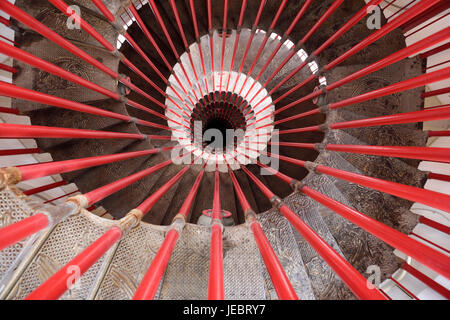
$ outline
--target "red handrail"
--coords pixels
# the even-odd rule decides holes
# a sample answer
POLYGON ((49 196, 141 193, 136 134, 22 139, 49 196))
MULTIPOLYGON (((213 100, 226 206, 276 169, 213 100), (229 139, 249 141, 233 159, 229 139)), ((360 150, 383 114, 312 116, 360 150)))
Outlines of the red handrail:
POLYGON ((68 289, 68 284, 71 277, 73 277, 74 272, 74 268, 78 269, 77 274, 81 276, 96 262, 122 237, 122 232, 118 227, 113 227, 104 234, 53 275, 27 296, 24 300, 55 300, 62 296, 68 289))

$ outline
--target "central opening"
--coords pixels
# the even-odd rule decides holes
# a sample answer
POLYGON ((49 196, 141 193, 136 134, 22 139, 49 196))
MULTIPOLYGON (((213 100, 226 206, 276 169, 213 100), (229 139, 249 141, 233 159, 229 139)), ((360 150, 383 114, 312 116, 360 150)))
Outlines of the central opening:
MULTIPOLYGON (((212 95, 205 96, 197 103, 191 118, 191 133, 199 132, 195 130, 195 125, 201 122, 202 134, 202 148, 208 147, 213 152, 220 152, 231 148, 235 148, 242 141, 246 126, 246 122, 243 111, 245 104, 235 103, 226 98, 227 96, 223 94, 217 94, 215 100, 212 95)), ((198 142, 200 137, 196 137, 198 142)))

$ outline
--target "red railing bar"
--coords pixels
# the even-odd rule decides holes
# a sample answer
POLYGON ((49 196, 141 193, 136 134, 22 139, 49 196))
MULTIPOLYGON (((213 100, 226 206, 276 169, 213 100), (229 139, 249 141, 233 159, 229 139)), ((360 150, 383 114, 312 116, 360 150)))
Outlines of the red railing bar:
MULTIPOLYGON (((76 200, 79 204, 80 208, 85 208, 92 205, 86 210, 95 209, 95 205, 93 204, 126 187, 148 175, 155 172, 172 163, 172 160, 168 160, 164 162, 156 165, 124 178, 116 181, 104 186, 91 191, 83 195, 76 196, 80 199, 76 200)), ((75 193, 80 192, 77 190, 72 192, 56 198, 44 202, 44 204, 66 197, 75 193)), ((165 194, 158 191, 157 193, 161 196, 165 194)), ((162 189, 166 191, 168 190, 165 185, 162 189)), ((21 241, 14 238, 8 242, 9 243, 14 240, 21 241)), ((169 181, 167 184, 171 185, 173 181, 169 181)), ((185 171, 184 172, 189 168, 187 167, 185 171)), ((25 220, 30 218, 26 218, 25 220)), ((20 223, 19 228, 20 230, 20 223)))
POLYGON ((24 154, 28 154, 41 153, 41 150, 38 148, 23 148, 21 149, 10 149, 0 150, 0 156, 21 155, 24 154))
POLYGON ((270 243, 265 235, 261 225, 256 220, 256 216, 248 202, 247 199, 234 174, 227 163, 228 167, 228 171, 240 203, 245 215, 246 219, 250 224, 250 229, 251 229, 266 267, 279 299, 284 300, 298 300, 298 297, 270 243))
MULTIPOLYGON (((410 236, 414 236, 430 244, 447 253, 448 254, 450 254, 450 250, 448 250, 445 248, 435 243, 430 240, 419 235, 411 231, 410 236)), ((450 278, 450 276, 445 276, 448 278, 450 278)), ((447 265, 449 265, 448 262, 447 265)))
POLYGON ((216 163, 216 169, 214 175, 214 189, 213 196, 212 221, 211 231, 210 250, 209 278, 208 285, 208 300, 224 300, 225 297, 224 292, 224 278, 223 255, 222 230, 223 227, 221 223, 222 216, 221 212, 220 193, 220 178, 218 169, 216 163))
POLYGON ((207 12, 208 26, 210 53, 211 61, 212 79, 212 83, 213 99, 216 100, 216 89, 214 71, 215 71, 214 58, 214 49, 213 40, 212 19, 212 9, 211 0, 207 0, 207 12))
POLYGON ((385 125, 400 124, 404 123, 421 122, 438 120, 449 119, 450 117, 450 105, 445 107, 433 108, 410 112, 391 115, 369 118, 365 119, 341 122, 329 125, 331 129, 338 129, 355 128, 385 125))
POLYGON ((437 67, 450 62, 450 60, 446 60, 448 61, 444 61, 428 67, 424 68, 426 70, 437 67))
POLYGON ((175 185, 190 168, 190 166, 186 166, 181 170, 173 177, 166 183, 156 191, 136 208, 142 212, 144 216, 149 212, 154 205, 169 189, 175 185))
MULTIPOLYGON (((418 241, 415 240, 400 232, 377 221, 315 190, 300 184, 299 191, 340 215, 351 222, 407 255, 426 265, 437 272, 447 277, 450 275, 450 258, 438 251, 434 250, 418 241)), ((258 165, 269 170, 279 178, 294 187, 296 180, 258 162, 258 165)))
POLYGON ((32 195, 45 191, 67 184, 67 182, 63 180, 61 181, 49 184, 35 188, 23 191, 23 195, 24 194, 28 196, 32 195))
POLYGON ((278 297, 281 300, 298 300, 298 297, 290 282, 273 249, 263 231, 260 224, 257 222, 253 222, 250 227, 252 231, 260 252, 272 281, 278 297))
MULTIPOLYGON (((122 236, 122 230, 117 227, 112 227, 108 231, 56 273, 26 297, 27 300, 44 299, 57 299, 68 289, 67 282, 71 272, 67 272, 69 267, 77 266, 80 271, 79 275, 81 276, 117 242, 122 236)), ((190 167, 184 167, 181 171, 150 197, 151 198, 157 200, 161 198, 190 167)), ((144 210, 142 213, 145 214, 144 210)))
MULTIPOLYGON (((327 86, 325 90, 329 91, 369 74, 374 72, 403 59, 421 51, 426 48, 448 39, 449 40, 450 28, 447 28, 397 52, 389 56, 338 81, 327 86)), ((286 97, 317 77, 317 74, 315 74, 306 79, 306 80, 284 94, 276 100, 277 102, 286 97)), ((304 101, 308 98, 309 100, 309 95, 299 99, 276 111, 278 113, 294 106, 304 101)), ((325 92, 320 90, 312 93, 313 97, 325 92)), ((281 82, 270 92, 277 90, 283 83, 281 82)), ((302 68, 307 63, 305 62, 298 68, 302 68)), ((287 76, 283 81, 287 80, 291 77, 287 76)), ((298 72, 294 69, 295 73, 291 73, 292 75, 298 72)), ((298 117, 294 117, 293 119, 298 119, 298 117)))
POLYGON ((326 90, 330 91, 345 84, 369 74, 386 67, 399 61, 415 54, 427 48, 449 39, 450 39, 450 27, 448 27, 427 37, 384 58, 342 79, 331 84, 327 85, 326 90))
POLYGON ((450 93, 450 87, 446 87, 446 88, 439 89, 422 93, 421 97, 424 98, 426 98, 443 94, 450 93))
MULTIPOLYGON (((343 152, 361 154, 381 156, 414 159, 450 163, 450 148, 420 147, 388 146, 376 146, 354 145, 328 144, 319 145, 319 147, 329 151, 343 152)), ((313 144, 281 142, 271 143, 273 145, 287 146, 301 148, 313 149, 318 146, 313 144)))
POLYGON ((116 100, 120 100, 120 95, 116 93, 106 89, 90 81, 84 79, 55 65, 16 47, 6 44, 5 44, 0 47, 0 52, 17 60, 19 60, 30 65, 34 67, 55 75, 59 77, 80 85, 116 100))
POLYGON ((121 62, 122 62, 129 68, 137 74, 145 81, 158 91, 162 96, 165 96, 166 95, 164 91, 160 88, 152 81, 139 69, 133 64, 127 58, 122 55, 121 58, 121 62))
POLYGON ((0 23, 1 23, 7 26, 10 26, 10 20, 7 19, 1 16, 0 17, 0 23))
POLYGON ((439 174, 437 173, 430 172, 428 175, 428 179, 434 179, 444 181, 450 182, 450 175, 439 174))
POLYGON ((24 300, 56 300, 68 290, 68 285, 70 277, 73 275, 73 268, 77 266, 79 273, 77 273, 81 276, 96 262, 122 237, 122 231, 117 227, 113 227, 104 234, 53 275, 27 296, 24 300))
POLYGON ((146 156, 173 149, 175 147, 166 147, 164 148, 158 148, 140 151, 131 152, 98 156, 52 162, 32 164, 16 167, 20 172, 20 181, 24 181, 34 179, 41 177, 64 173, 106 164, 114 162, 121 161, 142 156, 146 156))
POLYGON ((444 297, 448 300, 450 299, 450 294, 449 290, 444 287, 440 284, 435 281, 416 269, 410 265, 406 263, 402 264, 402 269, 406 271, 419 280, 444 297))
POLYGON ((94 4, 100 11, 110 22, 114 22, 115 21, 115 17, 114 16, 111 12, 104 4, 102 1, 103 0, 92 0, 92 1, 94 4))
POLYGON ((388 17, 386 17, 386 20, 390 20, 393 16, 397 15, 398 13, 402 11, 408 7, 417 0, 413 0, 411 1, 405 5, 401 7, 394 13, 388 17))
POLYGON ((415 300, 420 300, 419 298, 415 296, 415 295, 399 282, 391 276, 391 277, 388 278, 393 281, 397 286, 409 296, 415 300))
POLYGON ((439 137, 450 136, 450 131, 428 131, 428 136, 431 137, 439 137))
MULTIPOLYGON (((189 213, 191 207, 194 202, 199 188, 204 175, 205 171, 206 170, 202 169, 197 176, 191 189, 189 193, 179 211, 179 214, 183 215, 186 219, 189 213)), ((206 161, 204 165, 205 167, 207 162, 206 161)))
MULTIPOLYGON (((92 90, 119 101, 122 99, 121 96, 96 84, 84 79, 57 66, 39 58, 13 46, 6 44, 0 48, 0 52, 35 67, 55 75, 62 78, 78 84, 92 90)), ((164 109, 165 106, 157 100, 150 96, 127 80, 125 79, 118 79, 123 83, 132 89, 156 104, 164 109)), ((164 116, 155 112, 149 108, 142 107, 141 109, 164 118, 164 116)), ((127 100, 127 104, 137 104, 130 100, 127 100)))
POLYGON ((365 16, 369 13, 369 8, 376 6, 384 0, 373 0, 368 3, 360 10, 350 19, 335 33, 326 41, 318 48, 312 53, 316 56, 320 54, 344 34, 348 31, 354 26, 365 16))
MULTIPOLYGON (((252 73, 254 68, 259 60, 260 57, 270 36, 272 31, 275 27, 279 19, 287 4, 287 0, 282 0, 282 1, 277 11, 275 16, 272 21, 269 27, 268 32, 266 32, 264 39, 261 44, 259 48, 251 66, 247 74, 249 77, 252 73)), ((253 88, 252 86, 249 91, 253 88)))
POLYGON ((149 31, 144 22, 138 13, 133 3, 131 3, 129 7, 128 7, 135 19, 140 28, 146 37, 152 45, 162 60, 169 70, 171 73, 173 69, 173 68, 167 60, 165 56, 160 48, 149 31))
POLYGON ((414 19, 408 22, 401 26, 402 31, 404 34, 410 31, 414 28, 426 22, 436 16, 450 7, 450 5, 448 1, 440 1, 440 2, 431 7, 419 15, 414 19))
MULTIPOLYGON (((191 12, 192 21, 193 23, 195 36, 200 56, 203 74, 206 91, 207 94, 209 92, 208 85, 206 78, 206 72, 204 59, 202 51, 201 43, 199 34, 197 20, 195 10, 194 0, 189 0, 189 4, 191 12)), ((209 101, 209 97, 208 95, 208 99, 209 101)))
MULTIPOLYGON (((445 194, 433 191, 405 185, 393 182, 358 174, 320 165, 317 165, 314 170, 317 173, 322 173, 343 180, 395 196, 414 202, 418 202, 450 213, 450 196, 445 194)), ((305 167, 307 162, 277 154, 265 153, 272 157, 274 156, 284 161, 304 167, 305 167)))
POLYGON ((277 206, 280 212, 292 225, 301 235, 317 252, 322 258, 336 273, 339 277, 359 299, 376 299, 383 300, 387 299, 376 289, 369 289, 367 286, 367 280, 355 269, 338 253, 313 230, 290 209, 277 197, 255 176, 246 168, 242 166, 242 168, 256 185, 259 187, 269 200, 273 201, 276 197, 282 202, 277 206))
MULTIPOLYGON (((247 80, 251 75, 266 45, 268 40, 280 17, 287 3, 287 0, 283 0, 280 5, 276 13, 276 14, 271 23, 268 30, 265 35, 263 40, 259 48, 251 66, 248 72, 247 73, 247 77, 243 84, 239 94, 241 93, 245 85, 247 80)), ((242 104, 243 102, 247 97, 250 92, 256 84, 256 80, 249 89, 244 97, 244 98, 241 103, 242 104)))
MULTIPOLYGON (((296 16, 291 24, 285 32, 280 42, 274 50, 271 55, 267 60, 265 64, 255 79, 255 81, 258 81, 262 75, 266 70, 271 62, 274 58, 283 44, 283 39, 287 38, 293 30, 312 2, 312 0, 306 0, 302 7, 300 9, 296 16)), ((250 100, 250 104, 252 102, 255 97, 259 94, 259 92, 250 100)))
POLYGON ((300 190, 306 195, 332 210, 346 219, 370 233, 386 243, 427 266, 448 278, 450 275, 450 258, 446 255, 420 242, 415 240, 408 236, 353 209, 306 186, 300 190))
POLYGON ((77 189, 77 190, 74 191, 63 195, 46 201, 45 200, 44 204, 50 203, 65 197, 67 197, 73 194, 80 192, 81 191, 77 189))
POLYGON ((84 196, 87 200, 88 205, 91 205, 100 201, 122 189, 147 176, 173 163, 170 158, 169 160, 163 162, 155 165, 123 178, 115 181, 99 188, 90 191, 84 194, 84 196))
POLYGON ((77 138, 100 139, 137 139, 142 140, 148 138, 146 137, 157 139, 166 139, 166 137, 160 136, 152 136, 148 135, 114 132, 93 130, 65 128, 57 127, 40 126, 28 125, 14 124, 0 123, 0 138, 16 139, 27 138, 77 138))
POLYGON ((135 293, 132 300, 152 300, 154 297, 158 289, 158 287, 170 259, 171 255, 179 237, 179 233, 176 229, 171 229, 166 235, 162 244, 158 251, 154 257, 147 271, 135 293))
MULTIPOLYGON (((170 35, 161 16, 157 7, 154 1, 155 0, 149 0, 148 2, 151 8, 151 9, 163 31, 164 34, 175 57, 179 61, 180 57, 174 45, 170 35)), ((179 64, 190 87, 192 87, 192 84, 182 63, 179 64)), ((178 82, 180 85, 184 93, 187 94, 187 92, 181 82, 178 82)), ((191 100, 191 102, 195 107, 195 105, 191 100)))
POLYGON ((17 73, 17 69, 15 68, 2 63, 0 63, 0 70, 3 70, 9 72, 13 74, 16 74, 17 73))
POLYGON ((228 0, 224 0, 224 12, 223 16, 222 33, 222 45, 221 60, 221 64, 220 83, 220 91, 222 91, 223 72, 224 68, 225 51, 226 39, 227 28, 228 10, 228 0))
POLYGON ((450 13, 447 13, 447 14, 440 17, 432 21, 426 25, 405 36, 405 38, 407 38, 419 32, 433 24, 441 20, 449 15, 450 13))
POLYGON ((224 291, 223 258, 222 228, 223 227, 215 222, 211 227, 210 261, 209 270, 208 295, 208 300, 224 300, 225 296, 224 291))
POLYGON ((168 81, 161 72, 154 64, 141 48, 128 33, 124 33, 124 35, 123 35, 125 38, 135 50, 147 63, 166 85, 168 81))
POLYGON ((13 44, 17 46, 20 46, 20 44, 2 35, 0 35, 0 38, 12 43, 13 44))
POLYGON ((4 227, 0 229, 0 251, 30 236, 45 228, 49 224, 48 218, 45 214, 41 213, 37 213, 27 218, 4 227))
POLYGON ((362 102, 381 97, 395 93, 404 91, 412 89, 423 86, 427 84, 444 80, 450 77, 450 66, 436 71, 418 76, 414 78, 405 80, 389 86, 384 87, 380 89, 375 90, 347 99, 343 100, 339 102, 332 103, 329 105, 330 109, 335 109, 351 105, 362 102))
POLYGON ((18 109, 5 107, 0 107, 0 113, 5 113, 19 115, 20 113, 20 111, 18 109))
MULTIPOLYGON (((449 235, 450 235, 450 227, 446 226, 435 221, 427 218, 423 216, 422 215, 419 219, 419 222, 433 228, 449 235)), ((449 177, 448 175, 447 177, 449 177)))
MULTIPOLYGON (((124 122, 136 121, 137 124, 154 127, 166 130, 171 130, 168 127, 139 119, 133 120, 132 117, 109 111, 99 108, 80 103, 50 95, 17 86, 1 81, 0 82, 0 94, 6 96, 14 98, 26 100, 71 110, 119 120, 126 121, 124 122)), ((146 108, 128 99, 127 104, 146 110, 146 108)), ((157 114, 164 118, 165 117, 154 111, 151 113, 157 114)))
MULTIPOLYGON (((197 82, 199 81, 199 80, 194 64, 187 40, 185 34, 178 11, 175 1, 176 0, 170 0, 170 4, 172 8, 172 10, 174 14, 179 32, 182 38, 183 43, 188 54, 188 56, 192 70, 193 70, 194 76, 197 82)), ((199 86, 199 90, 202 97, 204 96, 203 89, 202 91, 201 86, 199 86)), ((197 99, 198 101, 198 98, 194 90, 193 92, 197 99)))
POLYGON ((0 82, 0 94, 4 96, 30 101, 36 102, 53 106, 82 112, 126 121, 130 121, 130 116, 127 116, 113 112, 94 107, 77 102, 61 98, 43 93, 28 89, 20 87, 1 81, 0 82))
MULTIPOLYGON (((159 55, 170 72, 174 71, 172 67, 169 63, 154 39, 143 21, 139 15, 136 9, 132 3, 129 7, 129 8, 136 20, 141 29, 149 41, 155 49, 159 55)), ((173 74, 175 79, 184 92, 186 93, 186 91, 183 85, 176 74, 174 72, 173 74)), ((184 67, 182 64, 181 67, 184 71, 184 67)), ((176 57, 178 60, 179 56, 178 58, 176 54, 176 57)), ((189 80, 188 78, 188 82, 190 83, 189 80)), ((186 72, 185 75, 187 76, 186 72)))
POLYGON ((69 17, 71 17, 80 24, 81 28, 83 29, 91 36, 96 40, 106 49, 111 52, 114 52, 115 47, 112 45, 101 35, 88 23, 78 15, 75 11, 71 10, 69 6, 62 0, 47 0, 50 2, 64 14, 69 17))
POLYGON ((422 1, 412 7, 373 33, 346 52, 325 66, 324 68, 328 71, 335 67, 347 59, 371 44, 405 23, 409 21, 432 6, 441 0, 430 0, 428 1, 422 1))
POLYGON ((380 9, 384 11, 385 10, 389 7, 395 2, 398 0, 393 0, 387 4, 384 8, 381 8, 381 5, 380 8, 380 9))
POLYGON ((247 4, 247 0, 242 0, 241 8, 237 27, 235 40, 233 50, 233 52, 230 64, 229 72, 229 76, 227 82, 226 90, 224 91, 228 92, 230 80, 231 78, 231 73, 233 69, 235 59, 238 45, 239 42, 241 29, 247 4))
POLYGON ((418 56, 422 59, 425 59, 436 54, 444 51, 448 49, 450 49, 450 42, 447 43, 435 48, 421 54, 418 56))
POLYGON ((75 55, 103 72, 107 74, 114 79, 116 79, 120 76, 115 72, 88 54, 41 23, 17 7, 5 0, 0 0, 0 9, 30 28, 75 55))
MULTIPOLYGON (((241 63, 239 69, 238 74, 242 73, 247 56, 255 35, 262 13, 266 3, 266 0, 261 0, 260 3, 259 7, 254 23, 253 22, 251 33, 249 38, 247 42, 243 57, 242 56, 241 63)), ((239 77, 236 77, 236 79, 232 91, 235 92, 237 83, 238 83, 239 77)), ((235 103, 236 103, 238 98, 240 97, 237 94, 235 103)), ((245 81, 242 86, 242 89, 245 85, 245 81)), ((247 81, 248 77, 244 80, 247 81)))
POLYGON ((302 39, 300 43, 305 44, 309 39, 320 27, 339 7, 343 2, 345 0, 335 0, 332 4, 326 11, 319 19, 315 24, 302 39))

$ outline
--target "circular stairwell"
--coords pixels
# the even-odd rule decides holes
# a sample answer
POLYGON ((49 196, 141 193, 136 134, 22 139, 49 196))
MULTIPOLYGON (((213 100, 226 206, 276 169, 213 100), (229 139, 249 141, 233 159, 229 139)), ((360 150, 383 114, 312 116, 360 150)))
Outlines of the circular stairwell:
MULTIPOLYGON (((120 61, 120 55, 106 51, 83 30, 66 28, 67 17, 47 1, 16 1, 15 5, 55 31, 113 70, 130 77, 130 81, 165 106, 164 110, 134 90, 126 98, 165 115, 165 119, 47 73, 16 60, 18 71, 13 80, 15 85, 140 119, 169 128, 163 129, 69 110, 20 99, 13 99, 13 107, 30 118, 32 125, 133 133, 156 136, 171 135, 171 140, 147 139, 36 139, 40 149, 49 153, 55 161, 181 145, 183 150, 207 161, 206 170, 195 200, 156 295, 158 299, 207 298, 210 227, 197 224, 203 212, 213 208, 215 171, 220 170, 220 207, 230 213, 234 225, 224 227, 223 246, 225 299, 278 299, 275 290, 251 233, 228 170, 233 172, 300 299, 356 299, 354 295, 320 256, 277 210, 242 169, 242 164, 285 202, 288 207, 363 275, 373 265, 381 267, 381 281, 390 278, 403 263, 390 246, 289 185, 274 175, 265 175, 255 160, 267 160, 266 151, 292 158, 415 187, 423 188, 429 173, 417 170, 420 160, 330 151, 323 147, 327 144, 386 146, 425 146, 428 136, 420 122, 334 130, 323 129, 328 124, 423 110, 422 87, 347 106, 302 117, 294 116, 352 97, 422 75, 422 60, 418 57, 403 60, 312 99, 296 104, 297 100, 345 77, 405 47, 404 35, 396 29, 329 71, 323 67, 373 33, 363 19, 319 55, 309 56, 359 10, 367 4, 361 0, 345 0, 337 9, 303 45, 294 47, 303 54, 295 54, 273 79, 268 78, 292 51, 294 46, 328 10, 334 1, 313 1, 287 37, 282 37, 304 5, 304 1, 287 1, 275 27, 270 27, 282 1, 265 1, 257 28, 253 27, 261 1, 248 1, 242 25, 238 27, 242 1, 228 0, 226 33, 223 28, 224 1, 213 2, 210 18, 206 1, 195 1, 196 27, 193 23, 190 1, 175 1, 184 36, 180 31, 170 1, 152 1, 161 15, 168 33, 162 29, 147 1, 133 1, 138 13, 160 49, 165 61, 148 39, 128 8, 130 2, 117 0, 103 1, 116 18, 115 28, 89 0, 66 1, 80 6, 83 18, 154 83, 154 87, 120 61), (217 151, 207 147, 205 142, 196 143, 206 129, 214 129, 223 133, 228 129, 242 129, 244 133, 233 142, 223 145, 227 150, 217 151), (154 64, 160 76, 116 30, 117 24, 126 25, 126 31, 154 64), (307 65, 287 81, 282 83, 306 58, 307 65), (315 148, 293 148, 292 143, 313 143, 315 148), (295 132, 296 128, 319 126, 320 130, 295 132), (320 75, 299 88, 297 86, 314 74, 320 75), (263 127, 262 138, 253 136, 259 125, 263 127), (269 65, 265 64, 278 45, 279 50, 269 65), (237 50, 233 56, 237 29, 239 33, 237 50), (294 130, 293 134, 276 134, 280 131, 294 130), (195 123, 201 124, 200 133, 195 132, 195 123), (248 150, 247 157, 235 150, 248 150)), ((68 291, 62 298, 89 299, 131 299, 202 168, 203 164, 193 165, 151 209, 137 228, 133 229, 83 276, 80 287, 68 291)), ((8 263, 17 267, 20 272, 7 271, 6 289, 0 294, 6 299, 22 299, 46 279, 116 222, 98 217, 84 210, 82 214, 68 219, 37 237, 29 255, 8 263)), ((316 172, 314 168, 301 166, 277 159, 277 170, 290 177, 403 233, 409 234, 418 223, 418 216, 410 211, 410 201, 316 172)), ((16 22, 18 43, 21 49, 114 92, 119 92, 122 85, 21 23, 16 22)), ((65 180, 75 184, 82 194, 172 158, 171 151, 61 174, 65 180)), ((160 189, 187 165, 173 163, 102 200, 98 204, 119 220, 160 189)))

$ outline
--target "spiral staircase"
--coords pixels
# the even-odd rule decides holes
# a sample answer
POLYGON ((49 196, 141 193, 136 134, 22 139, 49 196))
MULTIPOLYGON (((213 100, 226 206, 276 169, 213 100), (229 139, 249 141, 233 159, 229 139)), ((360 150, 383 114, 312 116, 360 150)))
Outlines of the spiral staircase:
POLYGON ((0 141, 24 141, 36 147, 22 150, 2 150, 1 157, 41 153, 31 162, 6 164, 0 161, 0 299, 242 299, 246 300, 299 299, 449 299, 450 247, 448 214, 450 206, 448 166, 442 172, 419 169, 422 162, 449 164, 450 148, 429 146, 430 137, 448 136, 448 131, 424 131, 425 122, 450 119, 449 105, 427 107, 424 98, 448 94, 448 88, 424 92, 424 86, 449 80, 450 66, 427 70, 426 58, 449 50, 450 27, 443 27, 406 47, 405 33, 429 22, 448 11, 446 0, 414 1, 403 8, 392 1, 371 0, 303 1, 270 0, 70 1, 65 0, 13 1, 0 0, 0 10, 11 18, 0 21, 14 32, 14 42, 1 42, 0 53, 14 59, 11 83, 0 81, 0 95, 11 98, 11 108, 1 108, 0 141), (226 134, 229 128, 242 133, 228 140, 204 139, 207 131, 226 134), (368 17, 380 11, 381 27, 368 29, 368 17), (51 183, 30 186, 25 184, 51 176, 51 183), (443 190, 429 189, 429 180, 439 181, 443 190), (394 9, 395 15, 386 17, 378 7, 394 9), (45 196, 49 189, 63 194, 55 198, 45 196))

